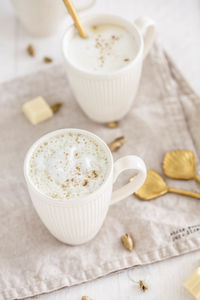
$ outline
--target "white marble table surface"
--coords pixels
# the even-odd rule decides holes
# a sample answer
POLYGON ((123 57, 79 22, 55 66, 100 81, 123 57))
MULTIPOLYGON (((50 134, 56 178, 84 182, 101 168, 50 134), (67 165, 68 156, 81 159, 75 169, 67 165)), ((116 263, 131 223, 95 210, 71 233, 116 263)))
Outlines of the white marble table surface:
MULTIPOLYGON (((96 12, 107 12, 121 15, 130 20, 134 20, 138 16, 145 15, 151 17, 156 21, 159 37, 163 44, 186 78, 197 93, 200 94, 200 4, 199 0, 111 0, 97 0, 95 6, 89 10, 82 13, 84 15, 96 12)), ((130 271, 125 271, 78 286, 63 289, 53 293, 36 297, 40 300, 80 300, 82 295, 88 295, 94 300, 127 300, 131 299, 166 300, 189 300, 193 298, 183 289, 183 282, 193 271, 200 263, 200 250, 192 253, 154 264, 142 267, 138 267, 130 271), (147 281, 150 289, 145 293, 140 292, 136 285, 129 280, 128 273, 136 280, 143 279, 147 281)), ((15 16, 14 11, 9 0, 1 0, 0 19, 0 82, 2 82, 35 71, 50 67, 42 62, 42 58, 47 55, 53 58, 53 63, 62 63, 62 58, 60 47, 61 33, 54 37, 42 39, 30 37, 24 30, 15 16), (37 56, 34 60, 25 53, 26 46, 30 43, 34 44, 37 49, 37 56)), ((70 23, 69 17, 65 26, 70 23)))

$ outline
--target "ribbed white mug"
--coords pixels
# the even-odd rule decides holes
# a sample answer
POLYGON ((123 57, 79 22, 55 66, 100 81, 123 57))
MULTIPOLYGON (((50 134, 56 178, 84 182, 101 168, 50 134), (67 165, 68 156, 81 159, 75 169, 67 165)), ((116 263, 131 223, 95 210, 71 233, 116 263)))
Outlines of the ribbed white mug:
POLYGON ((124 67, 118 70, 112 72, 99 74, 91 71, 84 70, 74 65, 70 60, 67 49, 74 32, 74 26, 69 27, 64 36, 62 43, 62 49, 65 61, 65 68, 72 89, 76 99, 82 109, 89 118, 97 122, 107 122, 120 120, 127 114, 131 107, 137 91, 140 79, 143 61, 145 57, 148 53, 153 43, 155 34, 155 26, 153 21, 148 18, 142 17, 138 18, 133 24, 125 19, 114 15, 101 14, 99 15, 93 15, 83 18, 82 21, 83 26, 89 25, 110 24, 116 24, 125 28, 133 35, 136 42, 138 51, 136 57, 124 67))
POLYGON ((103 140, 94 134, 85 130, 71 129, 63 129, 52 132, 43 136, 32 145, 26 156, 24 164, 24 173, 31 199, 37 212, 44 224, 53 235, 59 240, 67 244, 76 245, 84 243, 92 239, 100 229, 106 216, 109 206, 127 197, 140 188, 144 182, 146 177, 146 168, 142 159, 137 156, 131 155, 125 156, 119 159, 114 164, 110 150, 103 140), (29 161, 34 151, 39 145, 53 136, 67 132, 79 133, 93 138, 96 142, 102 146, 106 153, 109 163, 107 175, 103 183, 96 191, 86 196, 75 199, 71 199, 61 200, 50 197, 44 194, 33 184, 29 175, 29 161), (138 171, 138 172, 133 181, 125 185, 116 191, 112 192, 113 185, 120 173, 129 169, 133 169, 138 171))

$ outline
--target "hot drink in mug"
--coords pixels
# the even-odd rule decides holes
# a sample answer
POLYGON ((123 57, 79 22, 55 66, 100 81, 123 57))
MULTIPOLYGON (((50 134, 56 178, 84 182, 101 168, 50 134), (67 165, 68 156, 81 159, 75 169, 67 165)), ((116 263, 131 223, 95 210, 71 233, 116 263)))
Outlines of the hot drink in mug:
POLYGON ((61 241, 73 245, 77 245, 88 241, 94 237, 100 229, 106 216, 109 206, 127 197, 140 188, 144 182, 146 175, 146 170, 144 162, 139 157, 132 155, 125 156, 119 159, 114 163, 110 150, 103 140, 94 134, 85 130, 75 129, 62 129, 50 133, 44 136, 34 143, 27 154, 24 165, 24 173, 30 195, 34 206, 44 224, 55 237, 61 241), (113 185, 120 173, 129 169, 136 169, 138 173, 132 182, 128 183, 112 193, 113 185))
POLYGON ((87 34, 87 38, 81 38, 72 24, 69 28, 64 36, 62 44, 62 48, 65 61, 65 69, 75 97, 82 109, 89 118, 97 122, 107 122, 120 120, 127 114, 133 104, 140 79, 143 61, 150 49, 154 40, 155 30, 154 22, 147 18, 139 18, 133 24, 130 22, 120 17, 112 15, 100 14, 102 15, 94 15, 86 17, 82 20, 82 24, 87 34))

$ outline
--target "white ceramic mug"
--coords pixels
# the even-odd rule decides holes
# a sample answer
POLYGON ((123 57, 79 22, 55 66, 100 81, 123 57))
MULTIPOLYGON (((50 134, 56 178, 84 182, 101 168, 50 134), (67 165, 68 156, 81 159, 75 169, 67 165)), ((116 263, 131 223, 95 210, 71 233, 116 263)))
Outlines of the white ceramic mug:
POLYGON ((31 199, 36 210, 41 219, 50 232, 59 240, 67 244, 76 245, 84 243, 92 239, 100 229, 103 223, 110 205, 114 204, 130 195, 141 187, 145 180, 146 174, 146 168, 142 159, 136 156, 130 155, 120 158, 114 164, 111 152, 105 142, 93 133, 84 130, 76 129, 62 129, 50 133, 44 136, 34 143, 27 153, 24 164, 24 173, 31 199), (29 176, 29 164, 30 158, 36 147, 49 138, 55 135, 64 133, 66 132, 71 132, 80 133, 93 138, 99 144, 101 144, 107 155, 109 163, 107 175, 102 185, 94 192, 86 196, 75 199, 61 200, 52 198, 40 192, 33 184, 29 176), (113 184, 116 180, 120 173, 129 169, 133 169, 138 171, 138 172, 133 181, 125 185, 112 193, 113 184))
POLYGON ((93 72, 82 70, 72 64, 66 50, 74 31, 74 26, 69 27, 69 28, 65 34, 62 43, 62 48, 65 60, 65 68, 72 89, 76 99, 82 109, 89 118, 97 122, 107 122, 120 120, 127 114, 131 107, 137 91, 141 73, 143 61, 145 57, 148 53, 152 45, 155 34, 155 26, 153 21, 148 18, 138 18, 133 24, 125 19, 114 15, 100 14, 102 15, 93 15, 82 19, 82 25, 115 24, 120 25, 128 30, 134 37, 136 41, 138 50, 136 57, 126 67, 110 73, 98 74, 93 72))
MULTIPOLYGON (((67 10, 62 0, 12 0, 14 6, 18 17, 25 28, 31 35, 43 37, 55 34, 61 29, 66 19, 67 14, 67 10)), ((94 4, 95 0, 82 0, 82 4, 76 6, 76 8, 79 11, 86 9, 94 4)), ((74 1, 76 5, 76 1, 74 1)))

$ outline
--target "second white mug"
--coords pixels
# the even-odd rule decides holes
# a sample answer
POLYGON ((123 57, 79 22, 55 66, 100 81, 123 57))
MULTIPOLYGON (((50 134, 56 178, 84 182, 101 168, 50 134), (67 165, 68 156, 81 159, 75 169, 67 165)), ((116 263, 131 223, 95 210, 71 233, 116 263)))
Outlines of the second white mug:
MULTIPOLYGON (((12 0, 16 13, 19 19, 25 28, 31 35, 40 37, 44 37, 55 34, 62 29, 64 23, 67 17, 67 10, 62 0, 12 0)), ((82 0, 82 5, 79 0, 79 5, 75 6, 77 10, 80 11, 90 7, 94 4, 95 0, 82 0)), ((76 5, 77 0, 74 4, 76 5)))
POLYGON ((138 18, 133 24, 125 19, 118 16, 103 14, 98 15, 92 15, 84 18, 82 21, 83 26, 91 26, 105 24, 113 24, 124 28, 133 36, 137 45, 137 49, 136 57, 123 68, 107 73, 98 73, 82 69, 72 63, 68 54, 67 48, 74 33, 74 25, 70 26, 63 38, 62 45, 63 54, 64 54, 66 72, 72 89, 76 99, 82 109, 87 116, 94 121, 103 123, 122 119, 129 111, 133 103, 138 87, 140 79, 143 62, 151 47, 154 40, 155 32, 155 26, 153 21, 148 18, 138 18))

